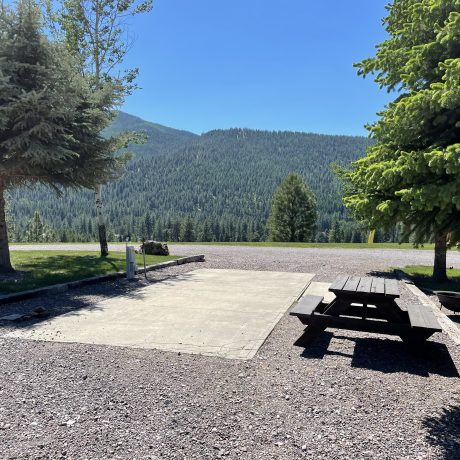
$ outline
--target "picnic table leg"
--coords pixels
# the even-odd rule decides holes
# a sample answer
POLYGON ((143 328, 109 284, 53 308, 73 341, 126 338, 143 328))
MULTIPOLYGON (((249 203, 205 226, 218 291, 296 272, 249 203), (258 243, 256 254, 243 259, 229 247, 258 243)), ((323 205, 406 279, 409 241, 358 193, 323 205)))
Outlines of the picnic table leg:
POLYGON ((388 322, 393 323, 409 323, 408 317, 400 308, 394 300, 393 301, 375 302, 375 307, 379 310, 381 314, 388 322))
MULTIPOLYGON (((313 324, 309 324, 305 330, 303 335, 295 342, 295 345, 300 346, 305 346, 313 341, 325 331, 326 326, 321 326, 313 324)), ((329 304, 324 313, 329 315, 338 316, 345 310, 350 306, 337 298, 329 304)))

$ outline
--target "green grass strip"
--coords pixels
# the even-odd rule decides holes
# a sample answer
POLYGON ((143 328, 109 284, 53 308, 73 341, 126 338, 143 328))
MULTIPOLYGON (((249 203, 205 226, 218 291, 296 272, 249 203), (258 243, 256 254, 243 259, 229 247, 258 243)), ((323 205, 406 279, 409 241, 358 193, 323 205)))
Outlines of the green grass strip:
MULTIPOLYGON (((101 257, 98 252, 82 251, 56 251, 50 250, 16 251, 12 250, 11 255, 14 268, 20 272, 15 280, 9 279, 0 280, 0 292, 6 294, 53 285, 126 270, 125 252, 111 252, 108 257, 101 257)), ((156 256, 146 255, 146 264, 150 265, 176 259, 176 256, 156 256)), ((136 260, 139 267, 143 267, 142 255, 137 255, 136 260)))

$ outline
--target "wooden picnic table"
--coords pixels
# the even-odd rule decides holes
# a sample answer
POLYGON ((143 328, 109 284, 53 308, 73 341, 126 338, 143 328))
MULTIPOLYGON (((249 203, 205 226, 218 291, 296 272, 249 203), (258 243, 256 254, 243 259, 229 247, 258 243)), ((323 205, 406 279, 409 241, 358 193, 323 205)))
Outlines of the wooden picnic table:
POLYGON ((429 338, 434 332, 441 331, 438 321, 428 305, 410 305, 403 309, 396 303, 396 299, 400 297, 399 288, 397 280, 378 277, 359 277, 344 275, 336 278, 328 289, 335 294, 335 299, 329 303, 323 302, 324 298, 320 296, 305 296, 293 307, 290 314, 299 318, 302 323, 307 325, 304 334, 298 342, 303 345, 308 343, 320 334, 328 327, 400 336, 406 342, 422 342, 429 338))

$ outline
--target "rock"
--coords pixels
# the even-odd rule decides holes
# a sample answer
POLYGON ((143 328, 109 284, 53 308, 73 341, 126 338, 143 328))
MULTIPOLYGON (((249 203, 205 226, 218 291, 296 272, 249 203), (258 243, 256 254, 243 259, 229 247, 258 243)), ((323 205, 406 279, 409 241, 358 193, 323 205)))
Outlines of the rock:
POLYGON ((168 244, 157 242, 152 240, 148 240, 143 243, 140 247, 139 252, 143 253, 145 250, 145 254, 150 255, 160 255, 165 256, 169 255, 169 249, 167 245, 168 244))

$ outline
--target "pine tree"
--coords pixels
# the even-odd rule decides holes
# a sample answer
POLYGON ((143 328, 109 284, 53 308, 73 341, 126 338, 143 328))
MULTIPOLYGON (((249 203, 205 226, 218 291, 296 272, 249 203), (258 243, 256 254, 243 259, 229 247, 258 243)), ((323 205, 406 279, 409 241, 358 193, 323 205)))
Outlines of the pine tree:
POLYGON ((395 0, 388 8, 389 14, 384 22, 389 38, 377 46, 376 56, 357 64, 359 75, 375 74, 375 82, 391 91, 398 88, 400 94, 380 115, 380 119, 368 128, 376 143, 369 148, 365 157, 353 163, 350 169, 340 172, 345 184, 345 205, 349 207, 357 218, 368 222, 370 228, 390 227, 399 222, 405 223, 416 244, 435 238, 435 251, 433 277, 437 280, 446 280, 446 258, 447 242, 460 242, 460 53, 460 4, 458 0, 395 0))
POLYGON ((342 241, 342 232, 339 219, 338 221, 336 218, 333 222, 328 234, 328 242, 333 243, 337 243, 342 241))
MULTIPOLYGON (((113 0, 63 0, 59 8, 53 12, 53 2, 48 2, 48 14, 51 20, 51 27, 60 29, 64 36, 68 47, 80 57, 81 66, 80 71, 89 78, 96 92, 110 90, 116 92, 117 100, 112 100, 108 108, 113 109, 121 104, 125 96, 129 95, 136 88, 135 79, 138 73, 138 68, 131 69, 121 73, 119 68, 131 46, 127 25, 126 17, 148 12, 152 9, 153 0, 129 0, 125 1, 113 0)), ((103 212, 102 191, 102 181, 95 189, 95 197, 98 225, 98 233, 102 257, 108 255, 106 220, 103 212)), ((130 142, 140 143, 145 141, 144 137, 133 133, 125 133, 113 139, 114 143, 126 146, 130 142)), ((116 152, 118 148, 113 148, 112 153, 116 152)), ((99 130, 100 135, 104 127, 99 130)))
POLYGON ((5 190, 28 183, 50 184, 57 192, 63 187, 83 187, 92 188, 96 184, 112 179, 121 164, 111 153, 115 145, 113 141, 107 141, 100 135, 101 127, 106 127, 108 120, 105 108, 113 102, 113 92, 94 93, 80 73, 78 61, 71 56, 62 44, 50 41, 41 29, 41 17, 37 5, 31 0, 19 0, 15 10, 0 4, 0 29, 3 35, 0 44, 0 153, 0 271, 13 271, 10 260, 5 215, 5 190))
POLYGON ((183 222, 183 225, 181 233, 181 241, 184 242, 191 242, 195 241, 195 235, 194 224, 193 220, 189 217, 183 222))
POLYGON ((211 231, 209 224, 207 220, 205 220, 203 226, 200 238, 200 241, 205 242, 209 242, 212 240, 211 231))
POLYGON ((27 229, 26 237, 28 242, 39 242, 43 241, 44 232, 44 228, 39 212, 35 211, 34 215, 29 222, 27 229))
POLYGON ((314 194, 306 185, 301 177, 296 174, 289 174, 277 189, 273 196, 271 213, 268 221, 269 239, 273 241, 303 242, 312 239, 315 230, 317 217, 316 208, 316 200, 314 194))

